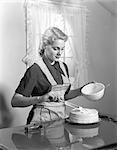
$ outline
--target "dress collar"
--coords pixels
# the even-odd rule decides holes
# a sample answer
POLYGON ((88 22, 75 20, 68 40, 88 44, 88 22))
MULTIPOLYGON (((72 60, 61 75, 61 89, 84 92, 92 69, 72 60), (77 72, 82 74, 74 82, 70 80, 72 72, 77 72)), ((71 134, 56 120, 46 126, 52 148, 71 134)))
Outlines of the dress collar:
POLYGON ((58 61, 55 61, 51 63, 49 61, 47 58, 48 57, 43 56, 43 60, 45 64, 49 67, 49 66, 53 66, 54 68, 60 72, 61 75, 62 73, 65 77, 65 75, 62 69, 60 68, 59 63, 58 61))
POLYGON ((53 61, 53 62, 49 64, 53 65, 57 62, 53 61))

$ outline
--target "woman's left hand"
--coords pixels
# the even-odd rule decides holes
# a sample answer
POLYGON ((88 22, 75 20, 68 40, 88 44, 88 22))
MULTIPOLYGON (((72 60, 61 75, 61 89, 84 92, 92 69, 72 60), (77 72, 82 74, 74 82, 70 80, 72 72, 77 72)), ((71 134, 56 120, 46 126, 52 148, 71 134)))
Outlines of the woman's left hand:
POLYGON ((90 81, 92 82, 89 82, 85 84, 81 87, 80 88, 80 92, 83 97, 83 95, 81 91, 83 87, 89 84, 94 83, 96 82, 94 81, 90 81))

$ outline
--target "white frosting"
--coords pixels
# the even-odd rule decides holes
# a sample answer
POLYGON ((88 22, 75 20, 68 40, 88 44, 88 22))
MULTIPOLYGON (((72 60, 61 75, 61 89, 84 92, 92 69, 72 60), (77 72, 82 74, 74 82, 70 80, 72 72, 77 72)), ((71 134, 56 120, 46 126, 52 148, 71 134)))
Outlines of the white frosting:
POLYGON ((91 109, 79 107, 80 108, 76 108, 74 109, 70 112, 70 116, 69 117, 71 122, 78 123, 84 123, 85 124, 98 122, 99 121, 99 117, 98 112, 96 109, 91 109))

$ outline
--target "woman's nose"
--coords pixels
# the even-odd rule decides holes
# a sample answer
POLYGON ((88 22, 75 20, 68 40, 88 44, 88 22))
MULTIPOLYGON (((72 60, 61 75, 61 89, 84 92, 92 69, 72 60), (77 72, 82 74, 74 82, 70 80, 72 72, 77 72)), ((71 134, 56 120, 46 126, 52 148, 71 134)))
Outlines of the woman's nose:
POLYGON ((62 52, 59 50, 56 52, 59 54, 62 52))
POLYGON ((62 54, 62 50, 58 50, 57 53, 57 54, 61 55, 62 54))
POLYGON ((59 50, 57 53, 58 57, 59 56, 61 55, 61 51, 59 50))

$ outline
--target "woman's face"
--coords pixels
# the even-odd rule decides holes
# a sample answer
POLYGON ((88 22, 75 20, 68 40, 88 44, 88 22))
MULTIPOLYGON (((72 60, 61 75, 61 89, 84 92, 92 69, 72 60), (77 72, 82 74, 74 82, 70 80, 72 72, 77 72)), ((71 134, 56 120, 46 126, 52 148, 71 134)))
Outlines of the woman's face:
POLYGON ((61 56, 61 55, 64 50, 65 46, 65 42, 64 41, 59 39, 60 40, 55 40, 53 44, 52 45, 48 45, 46 48, 45 53, 45 55, 49 60, 51 62, 58 60, 61 56))

